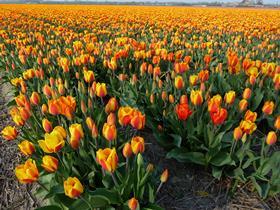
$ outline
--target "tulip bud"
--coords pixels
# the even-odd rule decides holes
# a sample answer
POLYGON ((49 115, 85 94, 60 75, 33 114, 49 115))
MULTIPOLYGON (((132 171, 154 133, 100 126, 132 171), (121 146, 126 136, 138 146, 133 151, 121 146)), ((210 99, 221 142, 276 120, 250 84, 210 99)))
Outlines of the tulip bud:
POLYGON ((175 79, 175 85, 176 89, 180 89, 179 90, 183 88, 184 86, 184 81, 182 76, 176 76, 175 79))
POLYGON ((239 108, 240 112, 242 112, 246 110, 248 105, 248 101, 246 99, 242 99, 239 103, 239 108))
POLYGON ((200 90, 192 90, 191 93, 190 98, 192 103, 197 106, 202 104, 203 102, 202 91, 200 90))
POLYGON ((115 124, 111 125, 107 123, 104 123, 102 131, 102 133, 106 140, 107 139, 108 141, 112 141, 116 139, 117 135, 117 130, 115 124))
POLYGON ((277 117, 275 121, 274 126, 277 130, 280 130, 280 115, 278 116, 277 117))
POLYGON ((233 104, 235 99, 235 91, 230 91, 226 93, 224 98, 225 102, 225 103, 229 104, 233 104))
POLYGON ((145 149, 145 145, 144 138, 143 138, 139 136, 136 136, 132 138, 131 143, 132 150, 134 154, 143 153, 145 149))
POLYGON ((30 98, 30 102, 34 105, 38 105, 40 102, 40 96, 37 92, 33 92, 30 98))
POLYGON ((87 108, 85 103, 82 99, 81 101, 81 109, 83 114, 86 115, 87 111, 87 108))
POLYGON ((171 93, 169 96, 169 103, 173 104, 175 100, 173 95, 171 93))
POLYGON ((122 150, 123 155, 125 158, 129 158, 132 154, 132 149, 130 143, 126 143, 123 148, 123 152, 122 150))
POLYGON ((238 140, 242 138, 243 134, 243 132, 241 128, 240 127, 236 127, 234 130, 233 134, 234 138, 234 140, 238 141, 238 140))
POLYGON ((45 114, 48 112, 48 108, 46 104, 43 104, 41 108, 42 113, 45 114))
POLYGON ((187 95, 182 95, 180 98, 180 104, 187 104, 188 102, 188 100, 187 95))
POLYGON ((154 165, 152 164, 148 164, 147 169, 146 167, 146 172, 151 173, 154 169, 154 165))
POLYGON ((246 88, 243 93, 243 99, 247 99, 248 100, 251 96, 251 89, 250 88, 246 88))
POLYGON ((44 130, 46 133, 50 133, 53 129, 52 124, 48 119, 44 118, 42 121, 42 125, 44 130))
POLYGON ((277 139, 277 136, 275 132, 274 131, 270 131, 267 136, 266 138, 266 142, 268 145, 272 145, 276 143, 277 139))
POLYGON ((128 202, 128 206, 130 210, 136 210, 137 209, 139 205, 138 200, 134 199, 136 198, 131 198, 128 202))
POLYGON ((165 169, 163 173, 161 175, 160 180, 163 184, 164 183, 167 181, 168 177, 169 174, 168 169, 165 169))
POLYGON ((154 94, 151 94, 150 97, 150 103, 153 104, 154 104, 155 99, 154 98, 154 94))
POLYGON ((266 101, 262 109, 262 112, 267 115, 271 115, 273 113, 275 105, 274 106, 274 102, 270 101, 266 101))
POLYGON ((98 129, 95 123, 94 122, 92 129, 92 133, 91 133, 93 138, 97 138, 98 136, 98 129))
POLYGON ((46 84, 43 88, 43 91, 44 95, 45 95, 50 98, 52 95, 52 89, 47 85, 46 84))
POLYGON ((116 121, 116 115, 114 113, 110 113, 107 117, 107 123, 110 125, 115 125, 116 121))
POLYGON ((89 130, 92 130, 94 122, 92 119, 93 118, 87 117, 86 119, 86 123, 89 130))
POLYGON ((51 173, 55 172, 58 168, 59 161, 58 160, 58 159, 49 155, 45 155, 44 157, 43 155, 42 162, 41 166, 48 172, 51 173))

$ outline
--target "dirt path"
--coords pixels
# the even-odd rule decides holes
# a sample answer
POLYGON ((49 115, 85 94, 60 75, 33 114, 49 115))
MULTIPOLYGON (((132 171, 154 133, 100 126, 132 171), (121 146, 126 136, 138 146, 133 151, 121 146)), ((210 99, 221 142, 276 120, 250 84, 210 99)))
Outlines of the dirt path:
MULTIPOLYGON (((18 150, 17 144, 15 141, 9 142, 3 140, 0 135, 0 209, 6 210, 10 209, 11 210, 26 210, 33 209, 33 205, 34 203, 30 197, 28 193, 30 187, 25 185, 20 184, 16 179, 14 174, 14 170, 15 166, 21 162, 21 156, 18 150)), ((12 88, 7 85, 2 85, 0 88, 0 131, 7 125, 11 123, 11 120, 8 114, 8 109, 4 104, 12 98, 10 89, 12 88)))

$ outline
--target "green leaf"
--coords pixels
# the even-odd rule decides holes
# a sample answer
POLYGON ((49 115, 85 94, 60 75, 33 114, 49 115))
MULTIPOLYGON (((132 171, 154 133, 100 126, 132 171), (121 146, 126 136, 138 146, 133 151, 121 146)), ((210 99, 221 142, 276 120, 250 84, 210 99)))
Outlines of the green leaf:
POLYGON ((174 141, 173 141, 175 146, 179 147, 180 148, 181 147, 182 137, 180 135, 174 134, 170 134, 170 136, 172 136, 174 141))
POLYGON ((260 103, 261 103, 264 96, 263 91, 262 93, 261 89, 258 89, 254 91, 254 95, 252 105, 251 110, 254 111, 259 107, 260 103))
POLYGON ((64 194, 64 190, 63 186, 59 185, 51 187, 50 191, 49 192, 45 197, 45 199, 48 198, 52 197, 56 194, 64 194))
POLYGON ((219 180, 221 178, 223 170, 223 168, 219 168, 219 167, 212 166, 212 173, 213 177, 217 178, 219 180))
POLYGON ((111 190, 104 188, 98 188, 94 191, 90 192, 90 195, 100 195, 106 197, 110 202, 110 204, 117 204, 122 203, 122 200, 120 194, 115 190, 111 190))
POLYGON ((47 206, 41 207, 39 208, 34 209, 36 210, 62 210, 59 206, 51 205, 47 206))
POLYGON ((199 152, 188 152, 186 149, 182 148, 176 148, 167 153, 167 158, 172 158, 176 159, 181 162, 190 162, 195 163, 201 165, 206 165, 206 162, 204 154, 199 152))
POLYGON ((92 207, 97 207, 95 208, 101 207, 105 207, 110 204, 110 200, 106 197, 101 195, 95 195, 93 196, 89 196, 89 202, 91 203, 92 207))
POLYGON ((215 166, 233 165, 234 162, 232 160, 229 154, 230 153, 220 152, 215 156, 215 157, 211 159, 210 163, 214 165, 215 166))

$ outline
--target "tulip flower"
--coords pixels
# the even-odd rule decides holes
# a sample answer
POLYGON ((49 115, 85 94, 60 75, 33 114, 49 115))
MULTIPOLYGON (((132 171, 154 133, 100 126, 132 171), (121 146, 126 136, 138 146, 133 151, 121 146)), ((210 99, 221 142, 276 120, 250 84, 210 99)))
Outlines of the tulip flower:
POLYGON ((280 130, 280 116, 279 114, 275 120, 274 127, 278 130, 280 130))
POLYGON ((64 181, 64 189, 65 195, 71 198, 75 198, 79 196, 84 192, 84 188, 82 184, 81 183, 78 178, 74 177, 68 177, 67 180, 64 181))
POLYGON ((234 138, 234 140, 238 141, 238 140, 242 138, 243 134, 243 132, 241 128, 240 127, 236 127, 234 130, 233 134, 234 138))
POLYGON ((111 125, 107 123, 104 123, 102 131, 102 133, 106 140, 107 139, 108 141, 112 141, 116 139, 117 135, 117 130, 115 125, 113 124, 111 125))
POLYGON ((35 148, 32 142, 28 141, 29 140, 25 140, 23 141, 19 144, 18 145, 18 146, 20 150, 24 155, 28 156, 32 155, 35 150, 35 148))
POLYGON ((198 77, 202 83, 206 82, 209 78, 209 71, 207 70, 202 70, 198 73, 198 77))
POLYGON ((189 78, 189 83, 193 86, 195 86, 196 85, 198 80, 198 76, 196 75, 191 75, 189 78))
POLYGON ((187 104, 188 103, 188 99, 187 95, 181 95, 180 100, 180 104, 187 104))
POLYGON ((180 76, 176 76, 175 79, 175 85, 176 89, 180 89, 179 90, 183 88, 184 86, 184 82, 183 77, 179 75, 180 76))
POLYGON ((208 111, 211 112, 218 112, 220 108, 222 101, 222 97, 218 94, 214 96, 208 101, 208 111))
POLYGON ((248 100, 251 96, 251 92, 252 92, 250 88, 246 88, 243 93, 243 99, 244 99, 248 100))
POLYGON ((69 129, 71 137, 70 135, 70 144, 73 149, 77 149, 79 146, 80 141, 84 136, 83 128, 82 128, 81 124, 76 124, 78 123, 70 125, 69 129))
POLYGON ((98 97, 102 97, 101 98, 106 96, 107 95, 107 91, 106 84, 104 83, 97 83, 96 86, 96 92, 95 92, 98 97))
POLYGON ((187 119, 192 113, 192 109, 191 111, 187 103, 183 103, 185 104, 177 104, 176 108, 175 109, 177 116, 179 120, 183 120, 183 121, 187 119))
POLYGON ((48 172, 51 173, 55 172, 58 168, 59 161, 58 160, 58 159, 49 155, 45 155, 44 157, 43 155, 42 162, 41 166, 48 172))
POLYGON ((42 149, 44 152, 49 153, 53 153, 57 152, 63 148, 65 143, 64 137, 62 133, 59 130, 61 129, 54 129, 50 134, 46 133, 45 135, 45 139, 44 140, 40 140, 38 141, 39 145, 42 149))
POLYGON ((165 169, 163 173, 161 175, 160 180, 163 184, 164 183, 167 181, 169 174, 168 169, 165 169))
POLYGON ((131 198, 128 202, 128 206, 130 210, 136 210, 137 209, 139 205, 138 200, 133 197, 134 198, 131 198))
POLYGON ((39 174, 35 161, 31 159, 28 159, 24 164, 18 165, 15 169, 15 174, 20 183, 27 184, 27 183, 31 183, 37 181, 39 174))
POLYGON ((95 77, 94 76, 94 72, 89 70, 88 71, 84 71, 84 78, 85 82, 90 83, 94 81, 95 77))
POLYGON ((250 121, 243 120, 239 123, 241 124, 239 125, 242 131, 247 134, 252 134, 257 128, 256 124, 254 122, 250 121))
POLYGON ((127 107, 120 107, 118 111, 118 115, 119 123, 120 125, 125 126, 129 124, 131 120, 133 112, 133 109, 131 107, 125 106, 127 107))
POLYGON ((267 115, 271 115, 273 113, 274 109, 275 106, 273 101, 266 101, 262 108, 262 112, 267 115))
POLYGON ((130 143, 126 143, 123 148, 122 153, 125 158, 129 158, 132 154, 132 148, 130 143))
POLYGON ((40 101, 40 96, 37 92, 33 92, 30 98, 30 102, 34 105, 39 105, 40 101))
POLYGON ((248 105, 248 101, 246 99, 242 99, 239 103, 239 110, 242 112, 246 110, 248 105))
POLYGON ((255 112, 253 112, 249 110, 247 110, 245 114, 244 119, 247 121, 255 122, 257 118, 257 113, 255 112))
POLYGON ((133 115, 130 121, 131 126, 138 130, 144 129, 146 120, 145 115, 141 115, 143 114, 139 111, 137 110, 133 112, 133 115))
POLYGON ((228 114, 226 109, 222 108, 219 108, 217 112, 210 112, 210 116, 212 121, 214 125, 219 125, 223 123, 226 119, 228 114))
POLYGON ((191 93, 190 98, 192 103, 197 106, 202 104, 203 102, 202 91, 200 90, 192 90, 191 93))
POLYGON ((112 97, 108 102, 105 107, 105 112, 108 114, 112 112, 116 112, 118 108, 118 103, 116 99, 117 98, 112 97))
POLYGON ((1 134, 5 140, 9 140, 7 141, 13 140, 17 137, 18 133, 15 127, 10 126, 6 126, 1 132, 1 134))
POLYGON ((131 143, 132 150, 135 155, 139 153, 139 152, 142 153, 143 153, 145 149, 145 145, 144 138, 143 138, 139 136, 136 136, 132 138, 131 143))
POLYGON ((53 129, 52 124, 48 119, 44 118, 42 121, 42 125, 44 130, 46 133, 50 133, 53 129))
POLYGON ((44 95, 48 97, 49 99, 52 95, 52 90, 50 86, 46 85, 43 87, 43 91, 44 95))
POLYGON ((107 149, 99 149, 96 154, 96 158, 97 162, 101 165, 103 169, 111 173, 112 173, 116 170, 118 163, 118 157, 115 148, 111 149, 109 148, 105 148, 107 149))
POLYGON ((235 91, 230 91, 226 93, 224 99, 225 103, 230 105, 234 103, 236 94, 235 91))
POLYGON ((277 139, 277 136, 275 132, 274 131, 270 131, 267 136, 266 138, 266 142, 268 145, 272 145, 276 143, 277 139))

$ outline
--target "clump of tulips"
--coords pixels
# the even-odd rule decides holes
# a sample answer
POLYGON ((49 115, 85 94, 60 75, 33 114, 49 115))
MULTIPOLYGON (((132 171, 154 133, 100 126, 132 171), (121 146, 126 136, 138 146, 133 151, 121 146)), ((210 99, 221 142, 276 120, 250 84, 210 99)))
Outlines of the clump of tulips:
POLYGON ((166 8, 126 8, 102 7, 102 9, 60 8, 54 11, 47 6, 38 7, 32 4, 33 11, 16 5, 6 10, 0 10, 2 18, 0 29, 0 67, 1 81, 10 83, 15 97, 8 104, 11 117, 14 123, 4 128, 0 133, 7 142, 17 139, 19 149, 24 155, 24 163, 16 167, 15 174, 21 183, 30 184, 36 181, 40 187, 38 195, 48 200, 52 208, 85 209, 103 208, 156 209, 156 193, 160 191, 168 176, 168 170, 164 171, 160 179, 154 179, 157 170, 142 157, 146 147, 146 141, 139 131, 147 127, 152 130, 157 142, 168 151, 167 158, 174 158, 179 161, 199 164, 212 171, 213 176, 219 179, 224 176, 232 177, 233 191, 240 182, 251 182, 261 197, 279 194, 279 151, 273 150, 279 139, 280 121, 280 68, 277 58, 278 46, 275 26, 279 18, 277 11, 241 11, 237 13, 230 10, 202 10, 183 8, 170 11, 166 8), (264 20, 265 24, 255 21, 255 15, 264 20), (131 19, 130 11, 136 18, 131 19), (83 16, 76 15, 83 11, 83 16), (190 19, 186 22, 186 14, 190 19))

